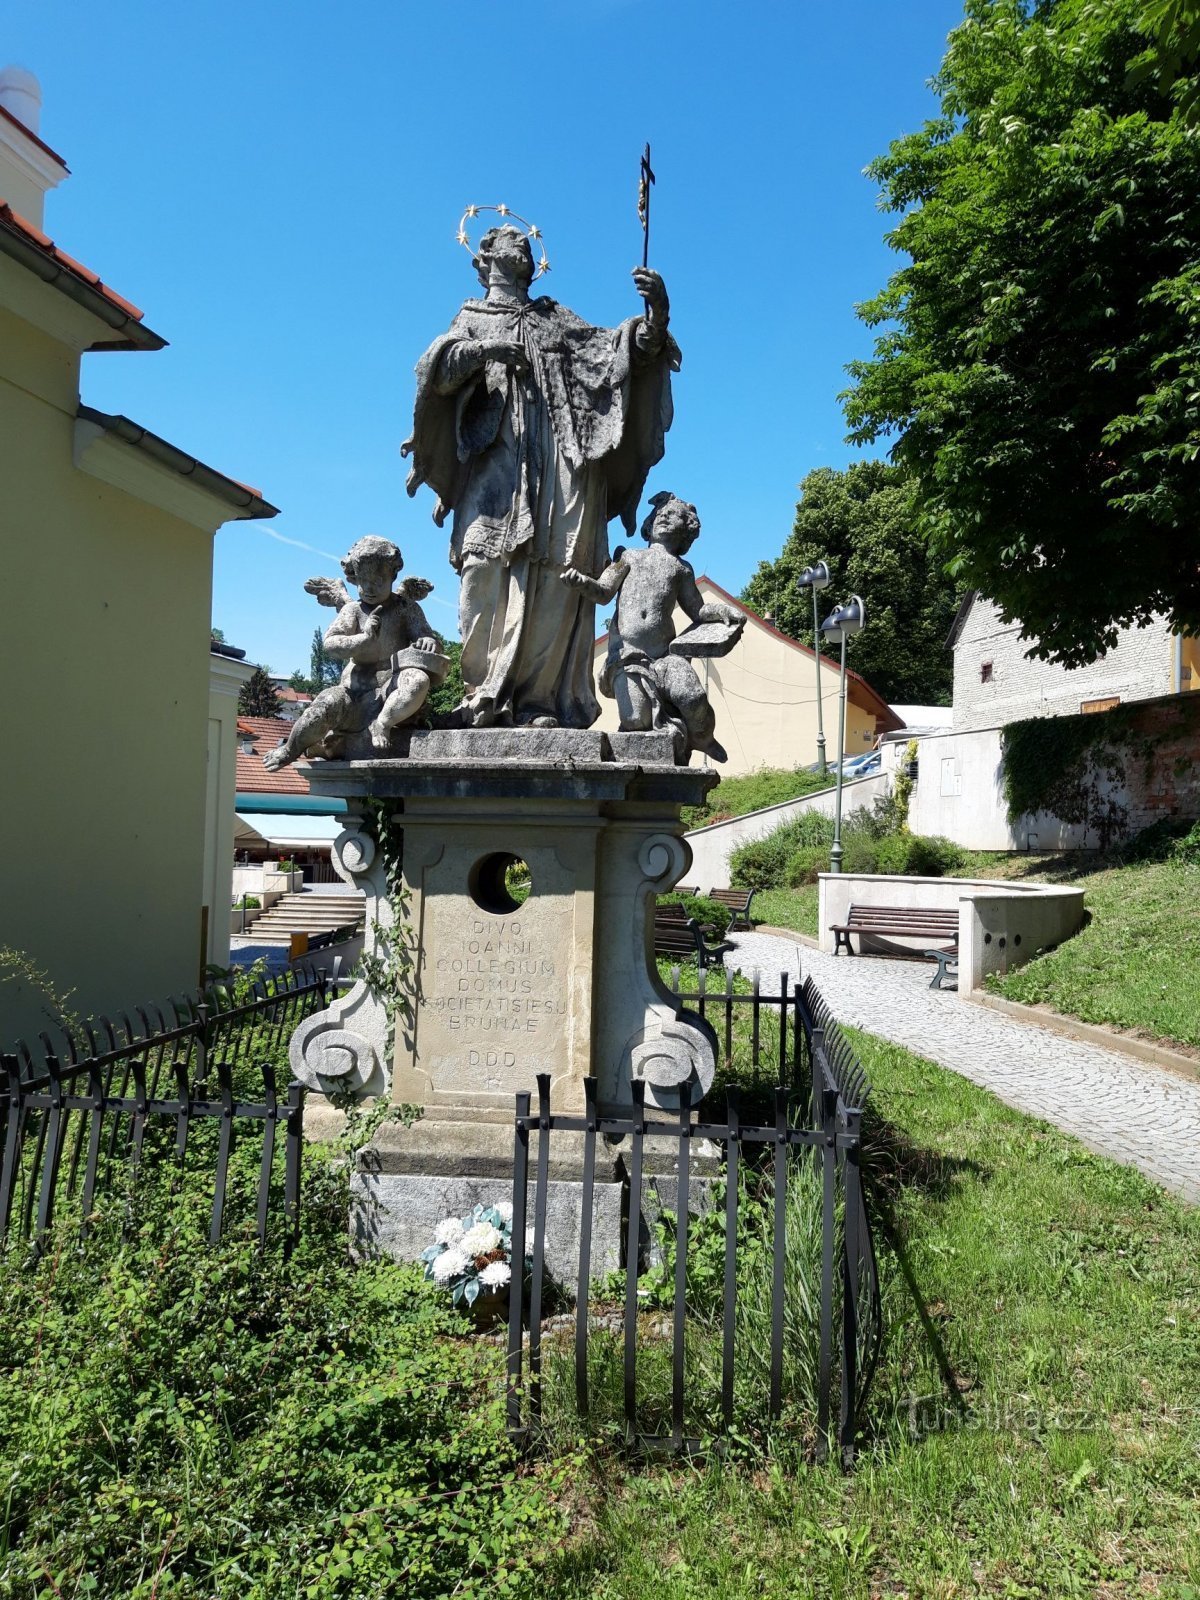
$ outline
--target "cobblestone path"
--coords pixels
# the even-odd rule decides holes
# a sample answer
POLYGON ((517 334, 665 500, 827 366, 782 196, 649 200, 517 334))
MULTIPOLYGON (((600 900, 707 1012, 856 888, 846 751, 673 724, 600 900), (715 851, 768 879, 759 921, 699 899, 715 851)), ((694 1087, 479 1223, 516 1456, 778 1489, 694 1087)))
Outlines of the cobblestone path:
POLYGON ((1074 1135, 1092 1150, 1141 1170, 1147 1177, 1193 1203, 1200 1203, 1200 1084, 1095 1045, 1074 1041, 959 999, 952 990, 930 990, 931 965, 897 960, 833 957, 776 935, 738 935, 727 962, 745 975, 759 968, 764 990, 775 991, 779 973, 811 975, 838 1020, 885 1038, 970 1079, 1012 1106, 1074 1135))

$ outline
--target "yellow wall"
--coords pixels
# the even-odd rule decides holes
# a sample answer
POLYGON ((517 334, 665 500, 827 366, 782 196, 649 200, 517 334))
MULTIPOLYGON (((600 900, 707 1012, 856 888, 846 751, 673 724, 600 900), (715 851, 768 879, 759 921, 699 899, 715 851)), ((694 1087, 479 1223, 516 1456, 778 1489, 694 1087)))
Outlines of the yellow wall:
MULTIPOLYGON (((212 564, 212 534, 77 470, 72 461, 78 365, 70 350, 0 308, 0 468, 5 628, 7 749, 0 776, 4 847, 0 855, 0 944, 23 952, 47 972, 78 1014, 113 1012, 195 986, 199 971, 212 564)), ((37 996, 25 983, 0 983, 0 1041, 47 1024, 37 996)), ((146 359, 107 354, 97 360, 146 359)))
MULTIPOLYGON (((694 765, 712 765, 730 777, 765 767, 786 768, 809 765, 817 760, 816 669, 812 655, 794 648, 756 620, 749 617, 738 644, 726 657, 693 662, 707 688, 716 716, 716 736, 728 752, 729 760, 723 767, 698 754, 693 756, 694 765)), ((876 736, 876 714, 853 701, 854 685, 848 695, 845 753, 856 756, 871 748, 876 736)), ((822 701, 827 758, 835 760, 838 728, 838 672, 823 656, 821 675, 822 701)), ((615 702, 600 695, 601 715, 596 726, 609 732, 620 725, 615 702)), ((701 578, 698 584, 706 601, 719 601, 722 597, 701 578)), ((606 644, 597 645, 595 660, 597 681, 606 655, 606 644)), ((674 621, 679 634, 692 624, 685 614, 678 610, 674 621)), ((853 641, 847 663, 853 665, 853 641)))
POLYGON ((1185 636, 1179 641, 1181 673, 1180 692, 1193 692, 1200 691, 1200 639, 1185 636))

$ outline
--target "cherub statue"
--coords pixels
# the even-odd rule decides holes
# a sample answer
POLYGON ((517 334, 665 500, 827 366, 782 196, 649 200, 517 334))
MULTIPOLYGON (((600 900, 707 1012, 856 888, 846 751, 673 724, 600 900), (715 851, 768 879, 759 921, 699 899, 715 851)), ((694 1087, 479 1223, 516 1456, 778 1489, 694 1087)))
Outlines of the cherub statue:
POLYGON ((617 597, 617 612, 609 633, 608 655, 598 683, 602 694, 617 701, 622 731, 641 731, 668 726, 675 734, 677 762, 686 763, 694 749, 724 763, 728 754, 715 737, 715 714, 689 657, 724 655, 734 647, 745 625, 745 616, 730 606, 703 602, 690 564, 684 557, 701 530, 696 507, 665 491, 650 498, 651 511, 641 526, 647 550, 617 548, 614 558, 596 580, 568 567, 561 578, 603 604, 617 597), (673 614, 678 605, 696 625, 677 638, 673 614))
POLYGON ((358 539, 341 563, 345 576, 359 589, 360 598, 354 601, 340 579, 312 578, 303 587, 322 604, 337 608, 337 616, 323 637, 327 654, 346 662, 339 682, 321 691, 293 725, 287 739, 263 758, 265 767, 272 772, 310 753, 332 758, 345 755, 347 744, 366 730, 375 751, 387 751, 393 731, 419 714, 432 685, 443 680, 449 664, 418 603, 434 587, 426 579, 405 579, 397 592, 392 586, 404 563, 397 545, 376 535, 358 539))

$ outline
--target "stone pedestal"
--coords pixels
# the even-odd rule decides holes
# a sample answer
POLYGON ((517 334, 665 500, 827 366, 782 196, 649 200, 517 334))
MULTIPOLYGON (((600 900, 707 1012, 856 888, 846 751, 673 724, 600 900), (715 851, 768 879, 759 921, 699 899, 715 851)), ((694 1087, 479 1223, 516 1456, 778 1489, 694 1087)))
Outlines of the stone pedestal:
MULTIPOLYGON (((293 1070, 311 1088, 332 1094, 379 1095, 423 1108, 411 1128, 386 1127, 362 1156, 355 1182, 361 1241, 413 1256, 429 1242, 436 1222, 482 1199, 503 1199, 511 1182, 513 1097, 548 1072, 554 1112, 583 1111, 583 1077, 596 1076, 601 1112, 628 1108, 634 1078, 645 1080, 647 1106, 676 1110, 682 1083, 697 1101, 712 1081, 717 1040, 709 1024, 682 1009, 657 978, 653 954, 653 901, 685 875, 691 859, 679 819, 680 806, 698 803, 716 778, 703 770, 674 766, 672 736, 526 728, 408 732, 403 755, 387 759, 313 764, 313 792, 347 797, 353 814, 332 852, 336 869, 367 894, 367 948, 382 952, 394 914, 375 830, 389 816, 407 899, 415 962, 407 1012, 390 1028, 382 1001, 363 982, 299 1028, 290 1045, 293 1070), (514 860, 529 866, 530 894, 519 904, 505 881, 514 860)), ((597 1156, 597 1271, 617 1265, 622 1172, 619 1153, 597 1156)), ((551 1214, 573 1215, 578 1230, 580 1152, 566 1135, 555 1135, 551 1214)), ((561 1272, 571 1259, 569 1229, 551 1248, 561 1272)))

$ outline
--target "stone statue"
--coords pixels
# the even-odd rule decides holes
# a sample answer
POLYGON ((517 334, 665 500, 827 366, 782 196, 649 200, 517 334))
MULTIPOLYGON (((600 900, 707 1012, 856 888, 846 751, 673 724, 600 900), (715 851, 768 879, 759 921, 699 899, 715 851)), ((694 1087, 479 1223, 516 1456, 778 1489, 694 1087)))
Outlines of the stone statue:
POLYGON ((617 550, 613 562, 595 579, 571 568, 560 574, 563 582, 604 604, 617 597, 617 612, 609 634, 608 656, 600 678, 601 692, 617 701, 622 732, 669 728, 675 733, 676 760, 684 765, 696 749, 723 763, 728 754, 715 737, 715 717, 706 693, 689 657, 725 655, 738 642, 746 617, 730 605, 703 602, 690 564, 684 557, 701 530, 695 506, 665 492, 654 495, 641 530, 648 549, 617 550), (677 638, 673 616, 677 605, 696 625, 677 638))
POLYGON ((632 275, 647 309, 611 330, 591 326, 549 297, 529 298, 534 268, 529 238, 508 223, 484 234, 473 260, 486 297, 467 301, 446 333, 435 340, 418 364, 413 433, 401 450, 412 457, 408 493, 427 482, 439 496, 433 517, 439 526, 453 512, 449 560, 460 577, 461 667, 465 689, 459 720, 466 726, 528 725, 588 728, 600 713, 593 686, 594 603, 589 591, 559 581, 567 568, 595 576, 608 562, 607 521, 619 515, 631 534, 647 473, 661 458, 672 417, 670 373, 680 365, 679 350, 668 331, 669 301, 659 274, 640 267, 632 275))
POLYGON ((293 725, 287 739, 263 758, 265 768, 273 772, 305 755, 332 757, 388 751, 393 731, 416 717, 426 701, 431 685, 442 681, 450 665, 418 602, 434 587, 426 579, 406 579, 397 592, 392 586, 404 563, 397 545, 386 539, 370 535, 358 540, 341 563, 347 578, 359 589, 360 600, 353 600, 339 579, 311 578, 304 588, 322 604, 337 608, 337 615, 323 638, 327 653, 346 662, 339 682, 321 691, 293 725), (363 733, 369 734, 369 746, 362 750, 347 747, 364 745, 363 733))

